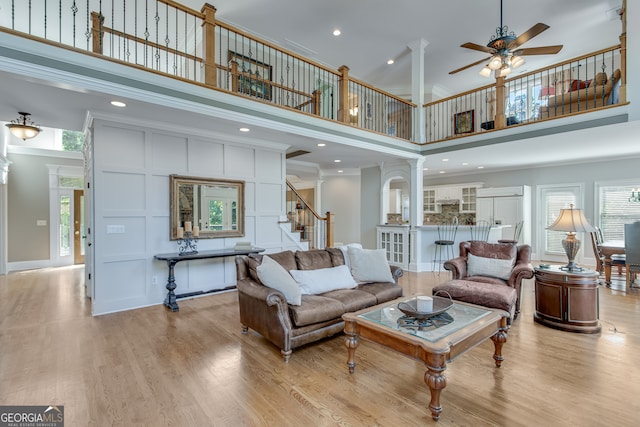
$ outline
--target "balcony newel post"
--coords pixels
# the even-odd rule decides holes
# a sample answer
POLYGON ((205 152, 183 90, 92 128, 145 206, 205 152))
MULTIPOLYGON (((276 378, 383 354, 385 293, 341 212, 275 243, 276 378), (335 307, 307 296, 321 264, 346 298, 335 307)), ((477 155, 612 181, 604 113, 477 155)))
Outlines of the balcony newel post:
POLYGON ((321 98, 322 92, 321 90, 314 90, 312 93, 313 97, 312 99, 313 103, 313 107, 312 114, 316 115, 320 115, 321 98))
POLYGON ((103 52, 102 46, 103 34, 104 16, 97 12, 91 12, 92 30, 92 51, 95 53, 102 54, 103 52))
POLYGON ((204 84, 215 87, 217 86, 217 77, 215 61, 215 20, 216 8, 208 3, 205 3, 201 10, 204 15, 202 26, 203 28, 203 43, 204 49, 203 53, 204 69, 204 84))
POLYGON ((338 119, 339 122, 348 123, 350 122, 349 111, 349 67, 343 65, 337 70, 340 74, 338 83, 339 87, 339 91, 338 98, 339 98, 338 119))
POLYGON ((495 129, 506 129, 505 104, 505 76, 500 76, 496 78, 496 112, 494 121, 495 129))

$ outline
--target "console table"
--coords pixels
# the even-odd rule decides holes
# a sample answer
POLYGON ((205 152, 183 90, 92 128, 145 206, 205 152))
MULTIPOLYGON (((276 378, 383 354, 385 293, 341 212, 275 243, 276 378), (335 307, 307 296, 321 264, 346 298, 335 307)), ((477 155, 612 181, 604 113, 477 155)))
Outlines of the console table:
POLYGON ((598 333, 601 329, 598 319, 599 313, 598 272, 591 270, 571 271, 563 270, 558 266, 542 267, 538 265, 535 269, 535 307, 534 320, 538 323, 554 328, 566 331, 585 333, 598 333))
POLYGON ((166 261, 169 270, 168 275, 168 279, 166 287, 168 293, 163 303, 174 312, 179 310, 177 299, 187 297, 214 292, 219 290, 191 292, 186 294, 176 295, 174 291, 176 287, 174 271, 174 267, 179 261, 185 261, 214 258, 233 257, 237 255, 245 255, 262 252, 264 249, 255 247, 245 250, 224 249, 201 251, 191 254, 185 254, 181 255, 177 253, 158 254, 154 256, 155 260, 166 261))

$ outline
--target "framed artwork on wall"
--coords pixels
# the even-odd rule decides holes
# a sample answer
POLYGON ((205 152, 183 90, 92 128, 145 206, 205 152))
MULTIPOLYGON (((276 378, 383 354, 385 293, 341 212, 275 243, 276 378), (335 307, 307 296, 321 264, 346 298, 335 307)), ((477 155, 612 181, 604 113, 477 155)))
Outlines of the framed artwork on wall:
POLYGON ((236 76, 231 76, 236 79, 234 87, 236 91, 247 94, 251 96, 267 100, 271 100, 272 96, 272 85, 268 83, 272 80, 272 66, 270 65, 242 55, 229 50, 229 60, 230 68, 233 70, 232 62, 238 63, 236 76))
POLYGON ((454 115, 454 131, 455 135, 467 133, 472 133, 474 130, 474 110, 469 110, 464 112, 458 113, 454 115))

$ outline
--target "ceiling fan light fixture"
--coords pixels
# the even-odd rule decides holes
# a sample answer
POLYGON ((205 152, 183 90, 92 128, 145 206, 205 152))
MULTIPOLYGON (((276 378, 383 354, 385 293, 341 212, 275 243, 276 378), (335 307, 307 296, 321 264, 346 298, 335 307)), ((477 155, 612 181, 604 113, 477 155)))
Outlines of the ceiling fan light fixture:
POLYGON ((481 76, 489 78, 491 76, 491 72, 492 70, 487 66, 486 66, 482 68, 482 69, 479 73, 481 76))
POLYGON ((508 75, 512 72, 511 68, 507 65, 504 65, 500 70, 496 70, 496 77, 503 77, 508 75))
POLYGON ((502 66, 502 58, 498 55, 494 55, 491 59, 488 65, 488 68, 492 70, 497 70, 501 68, 502 66))
POLYGON ((524 59, 522 57, 515 55, 514 54, 511 58, 511 68, 513 68, 514 69, 519 67, 525 63, 524 59))
POLYGON ((18 119, 12 120, 12 122, 6 125, 10 130, 13 135, 25 141, 28 139, 34 138, 36 136, 41 132, 41 128, 36 125, 33 121, 29 119, 30 113, 24 112, 19 112, 20 117, 18 119))

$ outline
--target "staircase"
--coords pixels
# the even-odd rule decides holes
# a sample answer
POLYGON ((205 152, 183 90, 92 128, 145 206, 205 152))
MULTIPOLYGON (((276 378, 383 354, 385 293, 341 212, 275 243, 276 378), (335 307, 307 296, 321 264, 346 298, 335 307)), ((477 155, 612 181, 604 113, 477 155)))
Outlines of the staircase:
POLYGON ((329 247, 333 246, 333 215, 328 211, 324 217, 319 215, 311 206, 309 202, 303 198, 290 181, 286 180, 286 184, 291 191, 287 191, 287 198, 286 202, 287 210, 287 216, 280 219, 280 226, 297 246, 303 250, 329 247))

